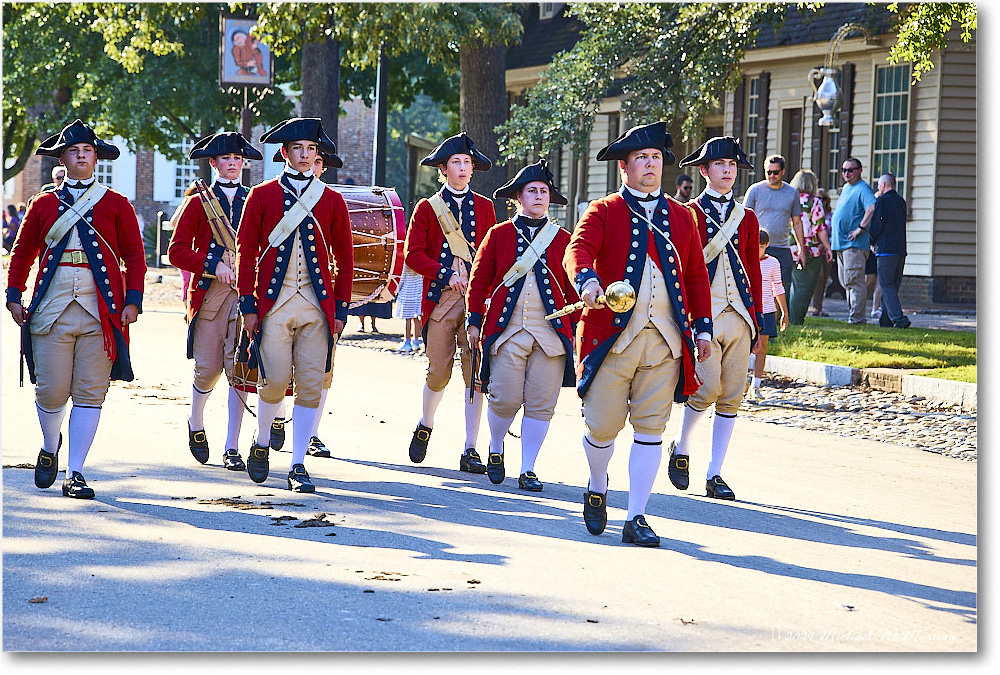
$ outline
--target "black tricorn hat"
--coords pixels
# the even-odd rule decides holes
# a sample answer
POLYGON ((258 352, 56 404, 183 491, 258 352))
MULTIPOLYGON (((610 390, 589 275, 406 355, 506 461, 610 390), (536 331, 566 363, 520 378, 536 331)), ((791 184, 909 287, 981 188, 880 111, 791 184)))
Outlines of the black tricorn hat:
POLYGON ((260 139, 262 143, 288 143, 296 141, 312 141, 317 143, 320 150, 330 153, 336 153, 336 144, 325 132, 320 118, 293 118, 283 121, 264 133, 260 139))
POLYGON ((736 160, 738 168, 753 169, 748 157, 740 146, 738 140, 732 136, 712 137, 697 150, 683 159, 679 164, 680 167, 703 164, 719 159, 731 159, 736 160))
POLYGON ((258 150, 254 148, 246 138, 238 132, 222 132, 205 137, 198 141, 187 156, 191 160, 215 157, 226 154, 238 154, 246 159, 257 160, 262 160, 263 156, 258 150))
POLYGON ((630 152, 651 148, 663 150, 665 164, 673 164, 675 160, 674 154, 668 149, 672 147, 673 142, 665 121, 661 121, 650 124, 637 126, 631 128, 598 152, 596 159, 600 161, 619 160, 626 160, 630 152))
MULTIPOLYGON (((324 165, 324 169, 334 168, 338 169, 344 167, 343 159, 337 154, 328 152, 324 150, 320 150, 318 154, 323 159, 324 165)), ((275 153, 272 159, 275 162, 284 162, 285 160, 281 153, 280 147, 275 153)))
POLYGON ((473 169, 477 171, 488 171, 492 166, 492 161, 476 148, 466 132, 462 132, 458 135, 452 136, 441 143, 426 157, 421 161, 421 165, 430 166, 435 166, 446 163, 451 156, 457 154, 467 154, 471 156, 473 163, 473 169))
POLYGON ((569 202, 559 191, 554 182, 553 174, 548 168, 546 160, 542 159, 537 162, 524 167, 509 181, 495 191, 493 195, 494 199, 504 198, 515 199, 518 191, 529 183, 538 181, 546 183, 550 189, 550 204, 565 205, 569 202))
POLYGON ((66 148, 78 143, 86 143, 92 145, 96 151, 97 159, 104 160, 113 160, 119 158, 120 152, 117 147, 98 138, 92 128, 77 118, 75 121, 62 129, 60 133, 51 136, 45 139, 36 150, 34 154, 49 156, 58 158, 66 148))

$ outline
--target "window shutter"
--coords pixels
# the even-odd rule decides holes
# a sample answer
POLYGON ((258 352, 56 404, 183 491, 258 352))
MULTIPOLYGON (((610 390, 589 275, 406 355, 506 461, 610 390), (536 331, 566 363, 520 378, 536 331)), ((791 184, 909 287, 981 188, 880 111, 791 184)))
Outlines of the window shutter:
POLYGON ((767 70, 759 74, 758 95, 758 130, 756 155, 758 159, 754 172, 755 180, 763 180, 764 159, 767 155, 767 140, 769 120, 769 94, 770 74, 767 70))
POLYGON ((733 136, 743 145, 746 140, 743 138, 744 132, 745 99, 746 83, 746 79, 741 79, 734 92, 733 105, 733 136))
POLYGON ((845 63, 842 69, 841 82, 842 103, 840 113, 840 155, 842 162, 851 156, 853 117, 853 104, 855 77, 855 63, 845 63))

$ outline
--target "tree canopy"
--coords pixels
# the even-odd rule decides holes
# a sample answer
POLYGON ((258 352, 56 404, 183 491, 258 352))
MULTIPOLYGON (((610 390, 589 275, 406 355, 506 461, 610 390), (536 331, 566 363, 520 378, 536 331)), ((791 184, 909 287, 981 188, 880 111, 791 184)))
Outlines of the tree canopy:
MULTIPOLYGON (((819 12, 825 3, 588 3, 572 4, 566 11, 584 24, 580 39, 572 48, 556 55, 535 86, 527 92, 525 104, 513 106, 509 120, 500 127, 501 150, 508 156, 545 155, 568 143, 577 155, 583 151, 601 101, 614 93, 622 93, 622 112, 629 117, 680 119, 685 138, 700 134, 705 115, 718 108, 723 96, 740 81, 739 64, 763 26, 780 26, 788 11, 819 12)), ((901 9, 895 3, 887 8, 900 14, 897 43, 892 49, 890 59, 911 60, 915 79, 932 67, 931 54, 947 44, 945 36, 957 20, 968 42, 976 26, 975 5, 968 3, 913 3, 901 9)))
MULTIPOLYGON (((11 3, 4 6, 3 65, 4 157, 22 157, 26 161, 38 139, 56 131, 77 117, 87 120, 104 136, 121 135, 133 151, 140 146, 155 149, 170 157, 181 158, 174 144, 182 137, 197 138, 220 127, 236 125, 243 102, 242 95, 221 90, 218 83, 219 14, 229 9, 224 4, 164 3, 11 3)), ((278 121, 292 108, 282 95, 269 95, 255 105, 255 111, 263 120, 278 121)), ((4 181, 22 169, 23 161, 4 168, 4 181)))

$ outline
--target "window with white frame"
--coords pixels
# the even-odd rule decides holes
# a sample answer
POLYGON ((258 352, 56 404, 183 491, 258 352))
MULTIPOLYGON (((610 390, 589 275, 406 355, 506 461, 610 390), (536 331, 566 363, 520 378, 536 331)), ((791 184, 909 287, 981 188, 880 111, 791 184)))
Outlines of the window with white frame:
POLYGON ((555 17, 559 10, 565 3, 563 2, 550 2, 548 3, 539 3, 539 16, 540 20, 547 20, 555 17))
POLYGON ((873 143, 873 167, 870 180, 875 184, 883 173, 889 172, 895 176, 897 182, 896 189, 899 194, 905 194, 909 101, 910 65, 876 67, 875 121, 873 143))
POLYGON ((748 157, 749 162, 752 168, 747 172, 739 172, 740 175, 735 190, 740 194, 744 193, 753 179, 757 165, 757 141, 759 126, 759 77, 754 77, 747 80, 746 114, 747 114, 745 130, 746 143, 744 149, 748 157))
POLYGON ((98 160, 95 170, 95 177, 101 184, 107 187, 113 187, 113 176, 114 160, 98 160))
POLYGON ((181 151, 185 158, 177 162, 175 169, 174 194, 175 198, 182 198, 186 189, 194 180, 198 178, 199 170, 197 162, 186 159, 188 153, 193 148, 194 141, 185 137, 181 142, 173 146, 181 151))

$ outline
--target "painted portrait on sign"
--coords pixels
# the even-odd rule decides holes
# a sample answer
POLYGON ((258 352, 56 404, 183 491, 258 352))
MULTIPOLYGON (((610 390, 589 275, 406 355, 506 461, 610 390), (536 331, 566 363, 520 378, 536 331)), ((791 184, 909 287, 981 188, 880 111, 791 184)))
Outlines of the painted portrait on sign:
POLYGON ((273 58, 270 48, 253 36, 250 30, 255 23, 254 19, 222 17, 221 28, 220 85, 246 85, 271 86, 273 79, 273 58))

